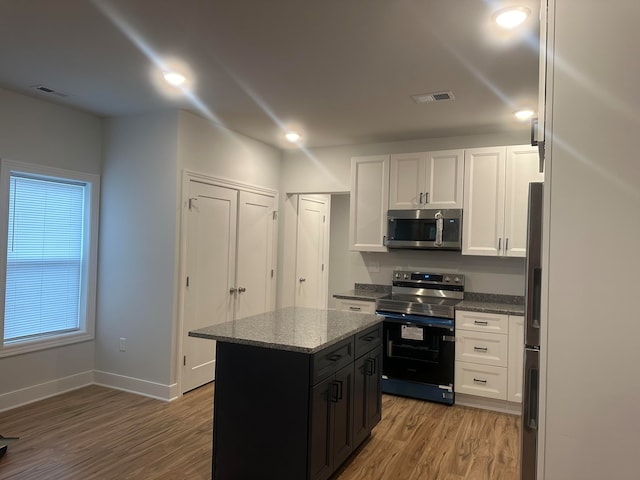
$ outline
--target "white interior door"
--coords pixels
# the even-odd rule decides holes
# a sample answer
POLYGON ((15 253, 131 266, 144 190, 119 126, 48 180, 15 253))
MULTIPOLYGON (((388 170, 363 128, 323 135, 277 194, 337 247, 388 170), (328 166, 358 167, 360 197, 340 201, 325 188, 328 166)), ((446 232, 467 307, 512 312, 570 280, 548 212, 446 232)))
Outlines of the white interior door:
POLYGON ((241 191, 240 196, 238 218, 237 283, 237 293, 235 318, 241 318, 273 310, 275 306, 275 275, 274 258, 275 254, 274 235, 276 231, 274 214, 275 206, 275 197, 241 191))
POLYGON ((296 262, 296 289, 295 302, 296 306, 327 309, 328 250, 329 224, 327 217, 329 198, 325 196, 299 196, 298 208, 296 262))
POLYGON ((184 311, 182 392, 185 392, 213 380, 215 372, 215 342, 187 336, 188 331, 206 326, 231 320, 234 296, 230 294, 230 290, 235 284, 236 230, 238 195, 236 190, 211 185, 191 180, 189 184, 189 207, 186 213, 187 223, 186 254, 186 273, 188 280, 185 290, 184 311))

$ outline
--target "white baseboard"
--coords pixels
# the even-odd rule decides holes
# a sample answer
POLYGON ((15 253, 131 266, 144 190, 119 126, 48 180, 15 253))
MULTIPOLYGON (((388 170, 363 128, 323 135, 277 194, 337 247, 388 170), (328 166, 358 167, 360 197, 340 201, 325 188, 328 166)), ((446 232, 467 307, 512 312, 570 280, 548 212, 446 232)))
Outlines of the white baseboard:
POLYGON ((175 399, 179 396, 178 391, 177 384, 167 385, 117 374, 94 370, 94 383, 100 385, 149 397, 165 401, 171 401, 175 399))
POLYGON ((2 394, 0 394, 0 412, 11 409, 76 389, 93 384, 94 372, 92 370, 87 371, 35 385, 22 389, 2 394))
POLYGON ((489 410, 516 415, 521 415, 522 406, 521 403, 512 402, 504 400, 500 400, 464 394, 456 393, 455 396, 455 404, 458 405, 471 407, 489 410))

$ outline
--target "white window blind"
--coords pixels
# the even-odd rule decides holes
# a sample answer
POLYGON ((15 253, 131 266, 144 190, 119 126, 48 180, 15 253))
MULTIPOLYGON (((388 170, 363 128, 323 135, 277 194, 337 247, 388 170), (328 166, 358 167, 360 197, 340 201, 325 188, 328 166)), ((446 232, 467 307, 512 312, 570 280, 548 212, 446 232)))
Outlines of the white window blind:
POLYGON ((10 180, 5 305, 4 330, 4 343, 78 330, 80 326, 80 305, 82 294, 83 247, 85 195, 85 184, 11 174, 10 180))

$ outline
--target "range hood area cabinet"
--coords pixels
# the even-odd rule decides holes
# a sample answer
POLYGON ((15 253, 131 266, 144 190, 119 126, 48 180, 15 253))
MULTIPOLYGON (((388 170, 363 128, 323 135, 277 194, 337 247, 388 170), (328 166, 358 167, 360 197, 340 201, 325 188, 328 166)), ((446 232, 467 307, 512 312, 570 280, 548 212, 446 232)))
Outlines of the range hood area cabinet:
POLYGON ((462 255, 526 257, 526 240, 528 189, 529 182, 543 182, 544 176, 538 171, 538 149, 529 145, 517 146, 477 148, 465 150, 465 157, 462 255))
POLYGON ((350 251, 384 252, 388 251, 385 245, 387 224, 387 210, 391 209, 412 210, 422 208, 462 208, 463 199, 464 149, 442 151, 356 157, 351 158, 350 240, 350 251))
POLYGON ((392 154, 390 160, 390 170, 389 203, 388 209, 393 210, 416 209, 428 208, 457 209, 463 208, 464 149, 454 150, 400 154, 392 154))

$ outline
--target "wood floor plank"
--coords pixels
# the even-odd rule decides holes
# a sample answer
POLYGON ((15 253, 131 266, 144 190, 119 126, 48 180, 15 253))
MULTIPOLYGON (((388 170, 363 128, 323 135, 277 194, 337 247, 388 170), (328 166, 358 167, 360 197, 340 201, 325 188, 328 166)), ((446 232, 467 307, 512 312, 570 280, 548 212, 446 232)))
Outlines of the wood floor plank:
MULTIPOLYGON (((170 403, 98 386, 91 386, 8 411, 0 413, 0 434, 21 437, 0 460, 0 480, 88 480, 135 479, 150 480, 177 479, 202 480, 211 478, 212 418, 213 385, 205 385, 170 403)), ((448 406, 383 394, 383 416, 370 437, 331 480, 517 480, 519 472, 519 417, 454 405, 448 406)))

